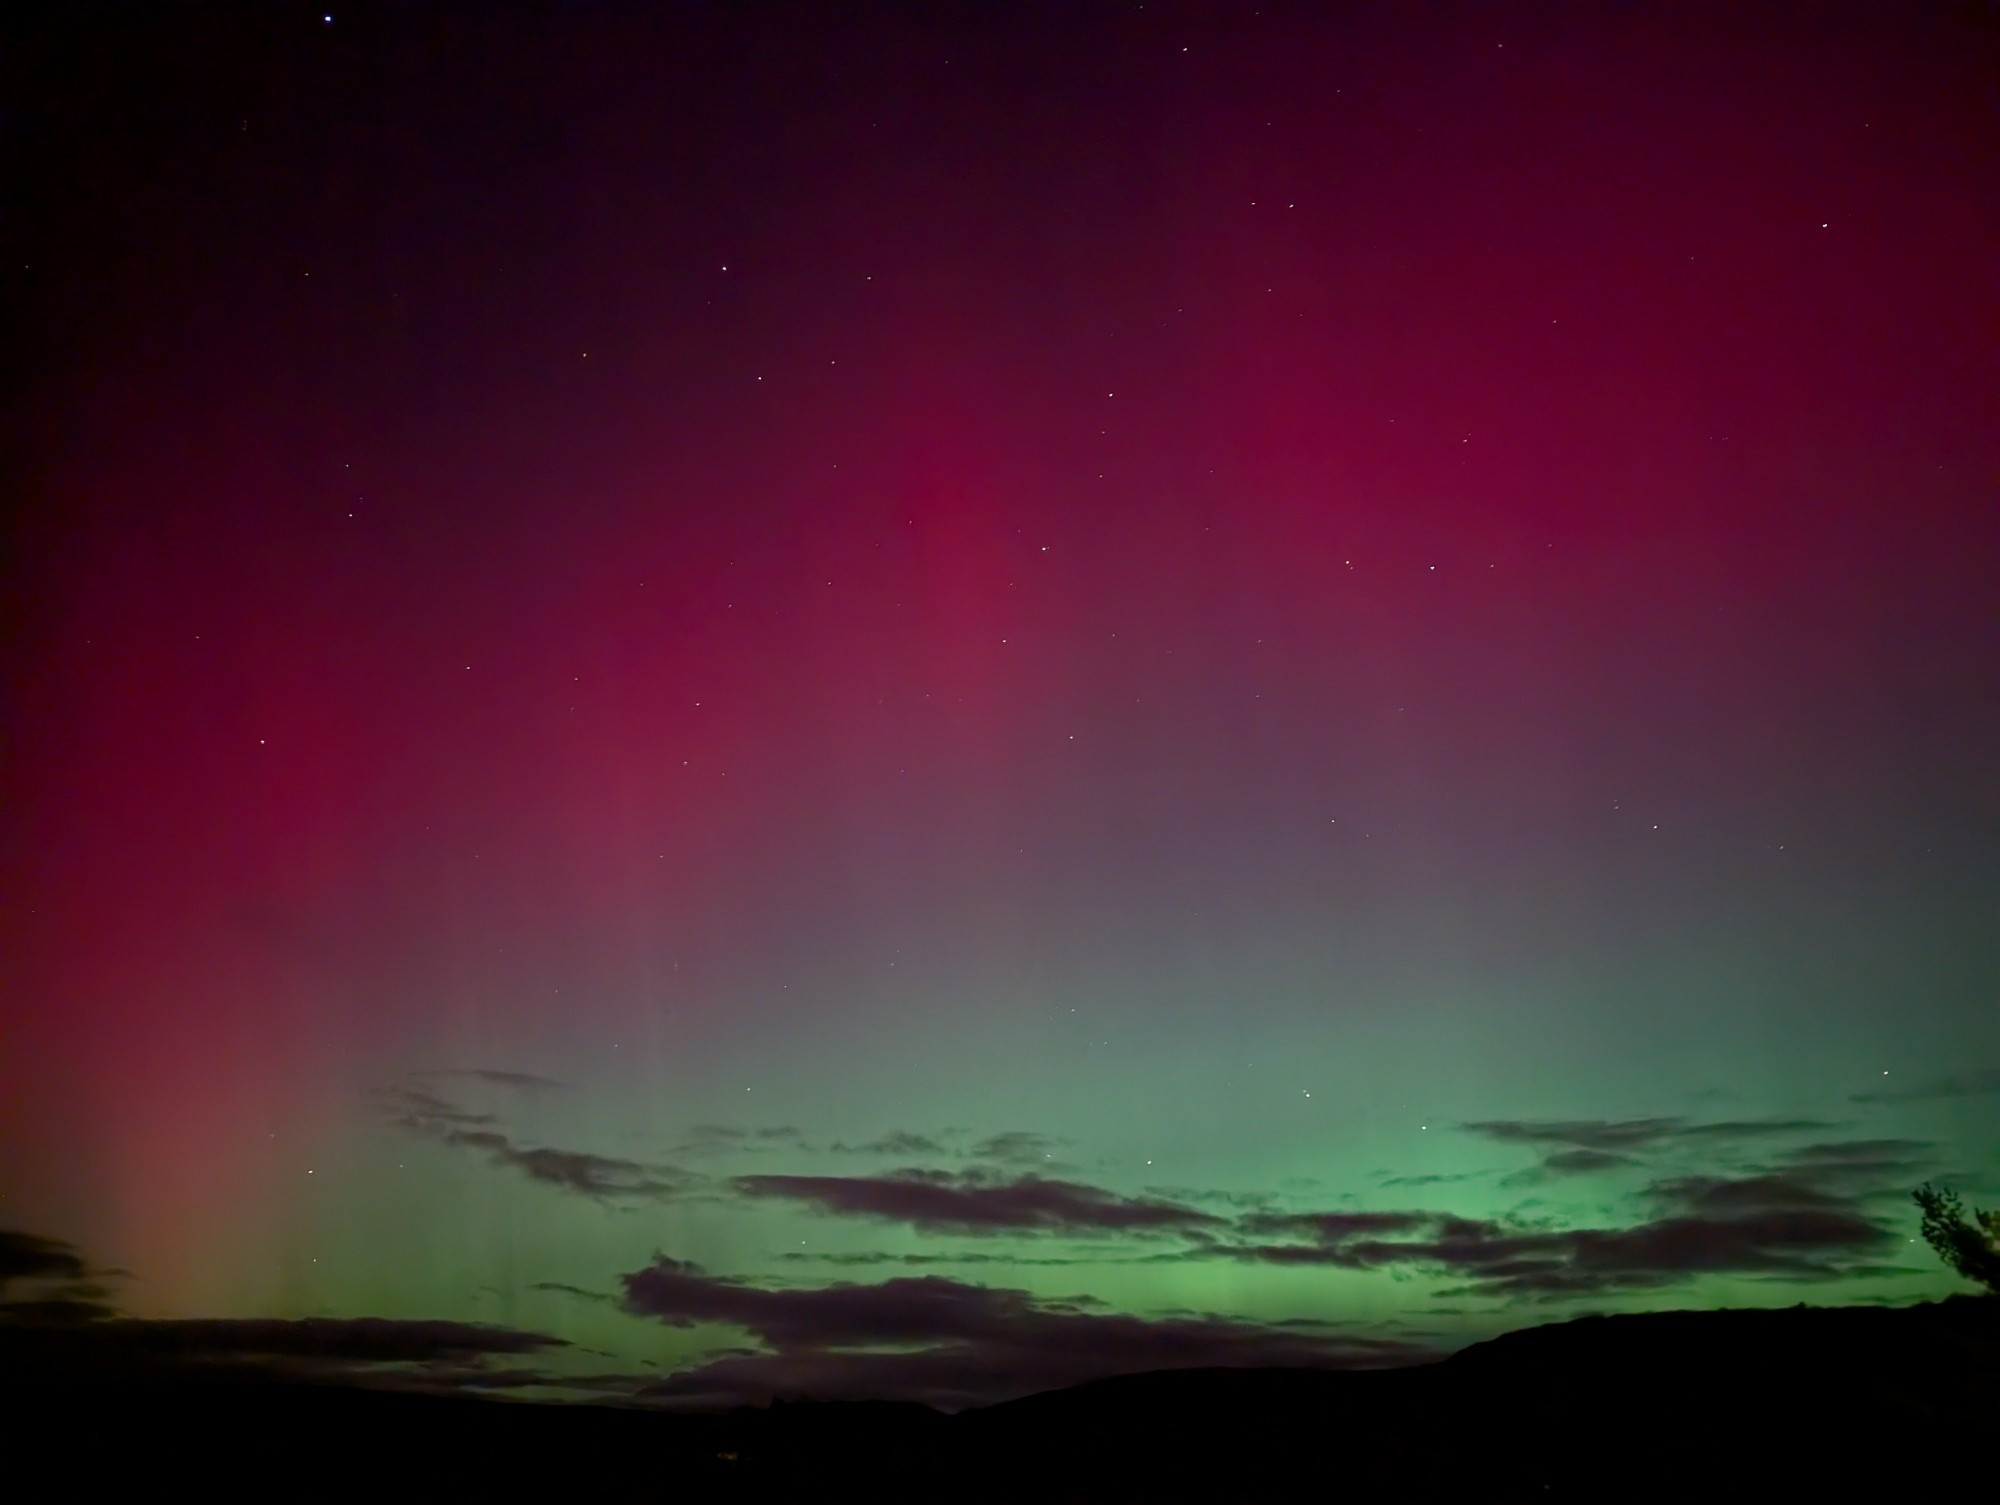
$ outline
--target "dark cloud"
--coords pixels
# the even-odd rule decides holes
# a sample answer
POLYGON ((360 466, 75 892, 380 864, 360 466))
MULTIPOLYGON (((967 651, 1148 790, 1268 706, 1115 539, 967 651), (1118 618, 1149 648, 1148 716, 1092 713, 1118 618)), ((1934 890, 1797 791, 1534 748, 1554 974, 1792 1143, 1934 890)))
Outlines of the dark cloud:
POLYGON ((1736 1139, 1755 1139, 1801 1133, 1825 1131, 1839 1126, 1822 1119, 1770 1119, 1699 1122, 1687 1125, 1675 1136, 1678 1140, 1697 1142, 1736 1139))
POLYGON ((1707 1217, 1782 1211, 1849 1211, 1849 1200, 1817 1188, 1802 1179, 1770 1173, 1732 1179, 1700 1175, 1665 1179, 1652 1183, 1645 1191, 1646 1197, 1682 1216, 1707 1217))
POLYGON ((500 1131, 451 1131, 434 1136, 443 1144, 483 1151, 493 1163, 517 1169, 535 1181, 595 1198, 658 1198, 676 1195, 688 1188, 688 1180, 626 1159, 543 1147, 522 1147, 500 1131))
POLYGON ((764 1175, 736 1177, 732 1184, 744 1196, 800 1202, 823 1212, 906 1223, 922 1231, 973 1234, 1006 1232, 1135 1233, 1221 1228, 1228 1220, 1180 1203, 1144 1197, 1126 1197, 1090 1185, 1029 1175, 1006 1180, 978 1172, 956 1173, 910 1169, 873 1177, 764 1175))
POLYGON ((30 1298, 0 1302, 0 1373, 17 1382, 213 1379, 314 1382, 448 1390, 570 1382, 519 1368, 490 1368, 494 1360, 518 1359, 569 1346, 563 1339, 518 1329, 473 1323, 373 1318, 241 1319, 138 1319, 119 1314, 94 1280, 115 1272, 94 1270, 72 1245, 23 1232, 0 1231, 0 1287, 16 1279, 38 1289, 30 1298))
POLYGON ((73 1246, 63 1241, 20 1231, 0 1229, 0 1294, 11 1283, 18 1280, 81 1280, 88 1274, 88 1267, 73 1246))
POLYGON ((1625 1120, 1582 1119, 1574 1120, 1497 1120, 1462 1123, 1459 1128, 1498 1142, 1561 1147, 1610 1155, 1681 1144, 1758 1138, 1824 1130, 1834 1126, 1818 1120, 1786 1119, 1698 1122, 1679 1117, 1657 1117, 1625 1120))
POLYGON ((542 1184, 600 1199, 669 1197, 686 1191, 692 1179, 671 1169, 586 1152, 525 1145, 498 1126, 492 1114, 473 1113, 423 1088, 401 1084, 378 1091, 375 1096, 395 1125, 449 1147, 481 1152, 494 1164, 514 1169, 542 1184))
POLYGON ((1689 1177, 1656 1182, 1647 1192, 1657 1216, 1623 1228, 1550 1229, 1430 1212, 1294 1215, 1269 1227, 1245 1222, 1244 1233, 1292 1234, 1311 1241, 1246 1245, 1228 1250, 1238 1257, 1279 1264, 1321 1264, 1356 1270, 1406 1269, 1460 1280, 1453 1292, 1502 1297, 1558 1297, 1665 1286, 1708 1274, 1730 1273, 1818 1280, 1855 1275, 1861 1258, 1890 1244, 1893 1235, 1850 1201, 1785 1177, 1764 1175, 1745 1178, 1689 1177))
POLYGON ((1612 1151, 1592 1148, 1562 1148, 1547 1151, 1536 1165, 1499 1177, 1498 1185, 1509 1188, 1536 1185, 1552 1179, 1600 1172, 1637 1164, 1633 1156, 1612 1151))
POLYGON ((98 1322, 116 1315, 116 1310, 105 1298, 109 1292, 94 1286, 87 1291, 74 1289, 35 1297, 9 1300, 0 1304, 0 1326, 27 1326, 49 1328, 71 1328, 82 1324, 98 1322))
POLYGON ((266 1383, 292 1381, 449 1390, 548 1381, 526 1370, 489 1365, 566 1346, 561 1339, 507 1328, 449 1322, 376 1319, 214 1319, 146 1320, 112 1316, 82 1324, 14 1322, 0 1324, 0 1371, 50 1382, 69 1380, 223 1378, 266 1383))
POLYGON ((1108 1254, 1097 1250, 1068 1255, 1028 1256, 1012 1253, 961 1252, 957 1253, 892 1253, 876 1251, 821 1252, 807 1251, 787 1251, 777 1256, 782 1262, 844 1268, 894 1266, 913 1268, 944 1266, 1001 1265, 1009 1267, 1062 1267, 1085 1266, 1098 1268, 1111 1264, 1152 1263, 1154 1257, 1108 1254))
POLYGON ((1056 1152, 1066 1147, 1066 1142, 1028 1131, 1008 1131, 990 1136, 971 1146, 968 1153, 971 1157, 1016 1165, 1044 1164, 1054 1159, 1056 1152))
POLYGON ((1585 1148, 1575 1148, 1553 1152, 1542 1160, 1542 1169, 1555 1174, 1573 1174, 1593 1172, 1631 1164, 1629 1157, 1609 1151, 1585 1148))
MULTIPOLYGON (((894 1279, 878 1285, 842 1284, 818 1288, 772 1288, 708 1274, 695 1265, 658 1255, 649 1267, 623 1276, 625 1310, 679 1327, 719 1323, 743 1329, 773 1348, 828 1347, 996 1337, 1038 1306, 1027 1292, 970 1285, 936 1276, 894 1279)), ((1086 1298, 1046 1309, 1079 1316, 1096 1302, 1086 1298)))
POLYGON ((1935 1146, 1929 1141, 1906 1139, 1871 1139, 1814 1143, 1789 1149, 1776 1158, 1771 1170, 1795 1181, 1856 1197, 1906 1197, 1911 1186, 1932 1177, 1936 1169, 1935 1146))
POLYGON ((1231 1208, 1238 1211, 1263 1210, 1274 1205, 1277 1197, 1269 1191, 1236 1191, 1176 1184, 1154 1184, 1142 1188, 1146 1195, 1161 1199, 1231 1208))
POLYGON ((1467 1122, 1459 1126, 1462 1130, 1499 1142, 1540 1146, 1554 1144, 1604 1152, 1613 1152, 1649 1146, 1671 1135, 1685 1120, 1674 1118, 1652 1118, 1631 1120, 1508 1120, 1467 1122))
POLYGON ((0 1229, 0 1323, 15 1325, 73 1325, 101 1320, 115 1314, 104 1280, 124 1272, 93 1269, 74 1246, 64 1241, 23 1231, 0 1229))
POLYGON ((101 1325, 93 1333, 127 1353, 194 1359, 241 1357, 307 1359, 374 1364, 461 1360, 475 1356, 525 1354, 566 1346, 564 1340, 508 1328, 450 1322, 361 1318, 144 1320, 120 1318, 101 1325))
POLYGON ((810 1148, 800 1129, 789 1125, 757 1126, 737 1126, 717 1124, 697 1124, 688 1131, 690 1139, 674 1148, 678 1154, 715 1154, 785 1147, 804 1149, 810 1148))
POLYGON ((1892 1085, 1853 1095, 1849 1101, 1867 1104, 1891 1104, 2000 1094, 2000 1066, 1962 1071, 1908 1085, 1892 1085))
POLYGON ((728 1352, 659 1382, 650 1393, 683 1403, 730 1404, 784 1397, 907 1399, 955 1409, 1124 1372, 1213 1366, 1358 1367, 1413 1362, 1436 1354, 1404 1340, 1346 1336, 1303 1325, 1258 1324, 1199 1314, 1144 1318, 1105 1311, 1087 1299, 1050 1300, 1019 1290, 977 1286, 935 1276, 810 1288, 771 1288, 708 1275, 697 1267, 663 1257, 624 1278, 626 1311, 681 1327, 721 1323, 757 1337, 764 1350, 728 1352))
POLYGON ((1899 1138, 1871 1139, 1813 1143, 1785 1150, 1783 1158, 1801 1164, 1832 1162, 1912 1163, 1914 1157, 1923 1156, 1935 1148, 1933 1141, 1899 1138))
POLYGON ((473 1129, 497 1123, 497 1116, 491 1113, 468 1110, 456 1102, 410 1083, 400 1083, 393 1086, 376 1089, 372 1095, 378 1107, 388 1114, 397 1126, 431 1134, 440 1127, 473 1129))
POLYGON ((1421 1212, 1383 1212, 1257 1213, 1246 1217, 1237 1225, 1244 1234, 1261 1237, 1307 1237, 1324 1244, 1332 1244, 1363 1235, 1411 1232, 1429 1225, 1437 1215, 1421 1212))
POLYGON ((486 1068, 461 1068, 426 1071, 415 1074, 421 1078, 470 1080, 530 1092, 538 1092, 560 1089, 565 1085, 554 1079, 530 1073, 486 1068))
POLYGON ((898 1156, 941 1155, 947 1153, 946 1147, 933 1137, 907 1131, 892 1131, 873 1140, 855 1144, 836 1142, 830 1146, 831 1152, 898 1156))
POLYGON ((1707 1150, 1795 1134, 1822 1131, 1832 1126, 1819 1120, 1787 1119, 1696 1121, 1676 1116, 1620 1120, 1501 1120, 1468 1122, 1458 1127, 1496 1142, 1523 1145, 1543 1151, 1539 1163, 1501 1178, 1501 1186, 1524 1186, 1569 1176, 1607 1171, 1634 1164, 1637 1157, 1649 1152, 1707 1150))
POLYGON ((599 1303, 615 1303, 619 1298, 608 1292, 598 1291, 562 1282, 548 1281, 531 1282, 527 1289, 569 1295, 577 1298, 599 1303))

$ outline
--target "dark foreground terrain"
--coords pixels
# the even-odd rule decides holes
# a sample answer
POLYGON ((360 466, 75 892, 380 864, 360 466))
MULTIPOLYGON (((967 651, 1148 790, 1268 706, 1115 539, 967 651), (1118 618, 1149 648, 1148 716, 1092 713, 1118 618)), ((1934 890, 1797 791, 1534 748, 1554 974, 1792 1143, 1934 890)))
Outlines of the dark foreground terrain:
POLYGON ((7 1438, 3 1481, 37 1481, 30 1499, 97 1498, 159 1490, 213 1497, 408 1499, 467 1489, 495 1498, 649 1499, 1212 1500, 1578 1500, 1909 1497, 1991 1499, 2000 1483, 2000 1300, 1967 1297, 1919 1307, 1697 1312, 1585 1319, 1517 1332, 1424 1367, 1380 1372, 1182 1370, 1113 1379, 950 1416, 916 1406, 803 1404, 698 1416, 127 1373, 111 1377, 63 1360, 57 1338, 0 1340, 0 1404, 7 1438))

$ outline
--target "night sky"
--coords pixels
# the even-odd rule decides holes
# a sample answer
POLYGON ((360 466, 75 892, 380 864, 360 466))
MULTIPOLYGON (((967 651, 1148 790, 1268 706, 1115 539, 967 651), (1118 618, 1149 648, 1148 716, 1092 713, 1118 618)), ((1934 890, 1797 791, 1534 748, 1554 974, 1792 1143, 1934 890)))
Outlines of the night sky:
POLYGON ((0 1224, 65 1242, 145 1318, 418 1319, 452 1341, 364 1365, 540 1394, 899 1395, 957 1405, 1108 1372, 1192 1363, 1391 1363, 1576 1312, 1929 1299, 1956 1286, 1915 1236, 1914 1184, 2000 1196, 2000 345, 2000 30, 1980 7, 346 6, 70 6, 4 23, 5 753, 0 889, 0 1224))

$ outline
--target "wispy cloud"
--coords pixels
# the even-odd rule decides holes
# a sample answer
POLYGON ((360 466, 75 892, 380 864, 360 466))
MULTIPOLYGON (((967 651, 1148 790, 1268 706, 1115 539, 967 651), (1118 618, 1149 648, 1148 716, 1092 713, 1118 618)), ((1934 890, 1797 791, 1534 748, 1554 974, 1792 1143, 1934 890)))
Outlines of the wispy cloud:
POLYGON ((65 1241, 22 1231, 0 1229, 0 1326, 43 1325, 69 1328, 98 1321, 115 1314, 108 1281, 123 1277, 126 1272, 93 1268, 74 1246, 65 1241))
POLYGON ((0 1295, 4 1295, 11 1284, 18 1281, 69 1281, 83 1279, 89 1273, 87 1264, 74 1246, 64 1241, 20 1231, 0 1229, 0 1295))
POLYGON ((528 1290, 562 1294, 596 1303, 616 1303, 619 1298, 611 1293, 556 1281, 537 1281, 529 1284, 528 1290))
POLYGON ((98 1329, 126 1352, 189 1359, 248 1357, 382 1364, 501 1354, 522 1354, 568 1346, 563 1339, 502 1327, 442 1321, 412 1321, 377 1318, 235 1319, 144 1320, 121 1318, 98 1329))
POLYGON ((1548 1228, 1428 1211, 1269 1215, 1243 1222, 1243 1233, 1282 1236, 1288 1241, 1238 1245, 1228 1250, 1236 1257, 1277 1264, 1322 1265, 1355 1270, 1408 1270, 1460 1281, 1463 1293, 1500 1297, 1556 1298, 1673 1285, 1704 1275, 1729 1273, 1823 1280, 1858 1274, 1865 1258, 1892 1243, 1892 1233, 1847 1198, 1780 1175, 1760 1175, 1738 1179, 1704 1176, 1655 1181, 1645 1193, 1654 1215, 1623 1227, 1548 1228))
POLYGON ((1501 1177, 1502 1186, 1532 1185, 1573 1176, 1600 1173, 1643 1164, 1647 1156, 1663 1154, 1710 1154, 1720 1150, 1734 1150, 1785 1137, 1825 1131, 1835 1126, 1819 1120, 1786 1118, 1704 1121, 1675 1116, 1617 1120, 1597 1119, 1542 1120, 1520 1119, 1474 1121, 1458 1125, 1461 1130, 1498 1143, 1524 1146, 1541 1152, 1536 1164, 1501 1177))
POLYGON ((895 1267, 918 1268, 946 1266, 1069 1267, 1150 1262, 1150 1257, 1136 1257, 1093 1249, 1065 1255, 1029 1255, 972 1251, 912 1253, 892 1253, 880 1251, 786 1251, 778 1256, 781 1262, 843 1268, 895 1267))
POLYGON ((689 1127, 684 1140, 673 1147, 672 1153, 687 1156, 707 1156, 779 1149, 810 1150, 810 1146, 801 1130, 791 1125, 742 1126, 708 1123, 689 1127))
POLYGON ((516 1071, 485 1068, 450 1068, 423 1071, 412 1074, 414 1079, 458 1080, 471 1081, 526 1092, 543 1092, 561 1089, 564 1084, 546 1076, 516 1071))
POLYGON ((1069 1142, 1029 1131, 1015 1130, 992 1135, 970 1146, 966 1153, 972 1158, 1019 1166, 1045 1165, 1055 1160, 1057 1152, 1066 1148, 1069 1142))
POLYGON ((1008 1178, 985 1173, 907 1169, 878 1177, 764 1175, 736 1177, 731 1185, 746 1198, 790 1200, 824 1212, 904 1223, 927 1232, 986 1234, 999 1232, 1138 1233, 1221 1228, 1228 1220, 1180 1203, 1148 1197, 1129 1197, 1081 1183, 1030 1175, 1008 1178))
POLYGON ((1916 1183, 1930 1178, 1938 1171, 1935 1143, 1903 1137, 1815 1142, 1788 1148, 1772 1159, 1771 1168, 1796 1181, 1860 1198, 1893 1196, 1900 1201, 1916 1183))
POLYGON ((1695 1121, 1678 1116, 1620 1120, 1592 1119, 1552 1120, 1517 1119, 1474 1121, 1458 1126, 1463 1130, 1497 1142, 1564 1147, 1575 1150, 1613 1155, 1668 1146, 1756 1140, 1805 1132, 1820 1132, 1836 1126, 1823 1121, 1808 1119, 1779 1119, 1720 1121, 1695 1121))
POLYGON ((942 1141, 935 1137, 908 1131, 897 1130, 888 1132, 872 1140, 852 1144, 836 1141, 828 1148, 834 1153, 905 1157, 925 1155, 941 1156, 949 1152, 942 1141))
POLYGON ((444 1321, 403 1321, 377 1318, 245 1319, 139 1319, 112 1317, 81 1325, 0 1324, 0 1365, 11 1375, 40 1381, 225 1378, 263 1383, 300 1380, 371 1387, 455 1391, 561 1383, 555 1377, 508 1363, 567 1346, 562 1339, 515 1329, 444 1321))
POLYGON ((1852 1095, 1851 1102, 1867 1104, 1889 1104, 1983 1096, 2000 1094, 2000 1067, 1986 1067, 1949 1074, 1906 1085, 1894 1085, 1852 1095))
POLYGON ((654 1199, 679 1195, 695 1184, 693 1178, 671 1168, 581 1151, 524 1144, 498 1125, 496 1115, 471 1112, 429 1090, 405 1083, 378 1090, 376 1100, 394 1125, 448 1147, 471 1150, 482 1154, 493 1164, 513 1169, 544 1185, 599 1199, 654 1199))
POLYGON ((24 1286, 27 1296, 0 1301, 0 1371, 21 1382, 227 1376, 253 1380, 304 1379, 363 1384, 436 1385, 442 1376, 456 1376, 450 1388, 506 1381, 501 1372, 487 1368, 488 1361, 528 1356, 568 1346, 562 1339, 511 1328, 447 1321, 413 1321, 376 1318, 240 1319, 137 1319, 119 1314, 92 1282, 109 1272, 94 1270, 73 1245, 20 1231, 0 1230, 0 1291, 12 1298, 24 1286))
POLYGON ((1425 1212, 1397 1211, 1350 1211, 1346 1212, 1264 1212, 1245 1217, 1238 1225, 1239 1232, 1254 1236, 1289 1236, 1310 1238, 1321 1245, 1332 1245, 1363 1236, 1412 1232, 1429 1226, 1439 1215, 1425 1212))
POLYGON ((808 1288, 772 1287, 708 1274, 696 1266, 663 1257, 623 1277, 625 1310, 675 1326, 721 1324, 745 1330, 763 1349, 730 1352, 661 1380, 651 1393, 684 1403, 738 1403, 787 1396, 908 1399, 955 1409, 1123 1372, 1210 1366, 1381 1366, 1435 1357, 1434 1351, 1405 1340, 1343 1334, 1307 1325, 1257 1323, 1204 1314, 1140 1317, 1107 1311, 1089 1298, 1048 1299, 1020 1290, 975 1285, 935 1276, 808 1288))

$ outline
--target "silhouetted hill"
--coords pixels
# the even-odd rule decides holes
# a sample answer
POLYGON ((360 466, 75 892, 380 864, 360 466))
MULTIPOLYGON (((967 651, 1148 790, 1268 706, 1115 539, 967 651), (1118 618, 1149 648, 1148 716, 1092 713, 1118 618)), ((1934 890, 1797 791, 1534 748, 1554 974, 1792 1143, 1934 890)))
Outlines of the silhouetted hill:
POLYGON ((1925 1306, 1683 1312, 1586 1318, 1518 1331, 1423 1367, 1377 1372, 1189 1371, 1112 1379, 968 1413, 956 1420, 1009 1481, 1072 1479, 1079 1498, 1113 1498, 1122 1472, 1150 1499, 1169 1494, 1290 1498, 1290 1491, 1356 1487, 1411 1498, 1551 1499, 1728 1498, 1739 1492, 1826 1489, 1842 1495, 1872 1480, 1896 1488, 1994 1470, 2000 1457, 2000 1300, 1963 1297, 1925 1306))
POLYGON ((44 1499, 145 1484, 199 1489, 209 1497, 333 1498, 363 1490, 380 1499, 466 1486, 510 1498, 553 1489, 618 1499, 867 1497, 954 1500, 1374 1499, 1587 1500, 1859 1497, 1876 1489, 1932 1493, 1949 1480, 1992 1477, 2000 1431, 2000 1300, 1961 1298, 1921 1307, 1692 1312, 1588 1318, 1516 1332, 1423 1367, 1391 1371, 1197 1370, 1114 1378, 948 1417, 916 1405, 800 1403, 701 1416, 604 1407, 538 1405, 224 1378, 171 1380, 164 1369, 97 1377, 0 1340, 0 1395, 12 1435, 10 1466, 64 1481, 44 1499))

